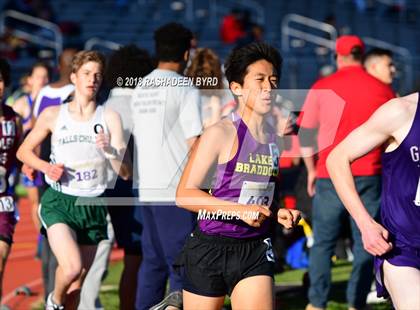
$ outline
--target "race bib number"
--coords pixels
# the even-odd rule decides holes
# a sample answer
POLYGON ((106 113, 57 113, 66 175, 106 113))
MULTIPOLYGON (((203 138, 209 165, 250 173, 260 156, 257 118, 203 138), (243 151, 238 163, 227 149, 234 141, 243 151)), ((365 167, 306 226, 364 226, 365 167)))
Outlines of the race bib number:
POLYGON ((68 174, 68 182, 63 182, 63 184, 72 188, 79 189, 91 189, 106 184, 106 161, 101 160, 87 162, 69 165, 66 170, 68 174))
POLYGON ((15 206, 13 197, 9 196, 5 196, 7 197, 1 197, 0 200, 0 212, 12 212, 15 210, 15 206))
POLYGON ((244 181, 241 189, 240 196, 238 201, 240 204, 244 204, 248 205, 253 204, 271 206, 273 199, 275 186, 274 182, 270 182, 266 183, 260 182, 244 181))
POLYGON ((96 169, 92 169, 92 170, 79 171, 75 173, 76 179, 76 181, 80 182, 84 181, 88 181, 96 179, 98 177, 98 173, 96 169))

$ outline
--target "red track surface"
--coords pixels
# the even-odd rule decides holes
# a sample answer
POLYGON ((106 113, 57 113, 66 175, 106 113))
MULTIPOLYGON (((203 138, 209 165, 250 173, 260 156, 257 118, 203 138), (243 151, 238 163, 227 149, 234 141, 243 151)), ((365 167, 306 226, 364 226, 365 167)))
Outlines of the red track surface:
MULTIPOLYGON (((29 204, 27 200, 23 199, 19 202, 20 220, 17 225, 14 237, 14 242, 6 267, 3 282, 3 296, 2 303, 7 305, 13 310, 30 310, 32 305, 43 297, 43 289, 41 273, 41 262, 35 258, 37 243, 38 233, 31 219, 29 204), (23 296, 15 296, 15 289, 22 285, 26 285, 33 291, 34 295, 29 297, 23 296)), ((114 249, 110 259, 114 261, 122 258, 122 251, 114 249)))

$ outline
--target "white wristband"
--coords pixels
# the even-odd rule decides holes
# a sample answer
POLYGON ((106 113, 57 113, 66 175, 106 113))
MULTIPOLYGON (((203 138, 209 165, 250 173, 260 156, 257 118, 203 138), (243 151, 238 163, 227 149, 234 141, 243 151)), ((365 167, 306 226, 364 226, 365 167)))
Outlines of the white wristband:
POLYGON ((106 159, 112 160, 117 159, 117 157, 118 153, 116 149, 111 147, 111 152, 105 152, 105 151, 103 152, 106 159))

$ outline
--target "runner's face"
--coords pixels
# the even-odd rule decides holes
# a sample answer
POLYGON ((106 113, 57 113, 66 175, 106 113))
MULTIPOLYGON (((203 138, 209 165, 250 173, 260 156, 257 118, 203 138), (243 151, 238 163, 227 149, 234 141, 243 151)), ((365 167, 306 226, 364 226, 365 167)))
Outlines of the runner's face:
POLYGON ((72 74, 73 77, 72 80, 75 85, 76 91, 80 94, 85 96, 89 98, 94 98, 101 84, 102 80, 102 68, 100 64, 96 62, 91 61, 84 64, 79 68, 77 72, 72 74))
POLYGON ((273 97, 276 93, 272 90, 276 90, 278 83, 278 78, 272 64, 266 60, 258 60, 258 61, 248 66, 248 71, 244 78, 243 89, 243 99, 247 106, 259 114, 264 115, 271 110, 273 97))
POLYGON ((30 85, 32 92, 38 93, 41 89, 43 87, 49 82, 48 72, 46 68, 42 67, 36 67, 33 71, 31 76, 28 78, 28 82, 30 85))

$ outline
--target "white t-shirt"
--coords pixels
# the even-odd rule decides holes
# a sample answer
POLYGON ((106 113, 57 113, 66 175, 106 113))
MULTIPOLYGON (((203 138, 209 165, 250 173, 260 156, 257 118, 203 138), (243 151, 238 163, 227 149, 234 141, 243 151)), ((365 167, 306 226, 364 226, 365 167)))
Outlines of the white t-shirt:
MULTIPOLYGON (((134 91, 131 102, 131 112, 133 124, 133 132, 136 146, 135 165, 139 177, 138 184, 140 201, 147 202, 174 202, 176 189, 187 159, 188 151, 187 139, 195 137, 201 134, 202 126, 200 115, 200 95, 198 89, 192 86, 155 86, 149 87, 139 85, 134 91)), ((167 81, 182 80, 184 77, 173 71, 156 69, 142 80, 151 81, 157 84, 167 81)))
MULTIPOLYGON (((133 128, 130 105, 131 99, 134 89, 130 88, 123 88, 117 87, 110 90, 109 96, 106 102, 104 103, 105 109, 110 108, 119 114, 121 119, 125 144, 128 145, 129 139, 131 135, 133 128)), ((108 176, 109 188, 113 188, 117 179, 117 175, 114 171, 110 165, 108 165, 108 176)))
POLYGON ((46 86, 41 89, 37 97, 33 110, 33 115, 37 118, 43 110, 47 107, 56 105, 60 105, 64 100, 68 98, 70 94, 74 91, 74 84, 68 84, 64 86, 59 88, 54 88, 49 85, 46 86))

